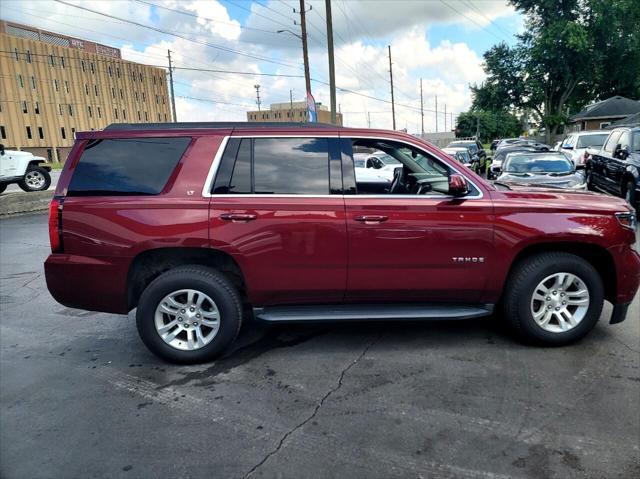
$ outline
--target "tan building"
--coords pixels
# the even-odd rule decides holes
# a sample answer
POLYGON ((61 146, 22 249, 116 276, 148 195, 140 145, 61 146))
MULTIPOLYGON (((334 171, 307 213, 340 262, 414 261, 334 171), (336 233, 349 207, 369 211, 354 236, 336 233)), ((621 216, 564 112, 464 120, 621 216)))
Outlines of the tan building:
POLYGON ((77 131, 101 129, 111 123, 168 122, 172 120, 165 70, 128 61, 121 59, 120 50, 92 42, 45 31, 32 27, 0 21, 0 142, 8 149, 26 150, 52 161, 65 161, 77 131))
MULTIPOLYGON (((253 111, 247 112, 247 120, 250 122, 307 122, 307 103, 303 101, 301 102, 292 102, 271 104, 269 110, 253 111)), ((316 106, 319 123, 331 124, 331 114, 329 108, 316 101, 316 106)), ((336 113, 337 125, 342 126, 343 122, 343 118, 341 113, 336 113)))

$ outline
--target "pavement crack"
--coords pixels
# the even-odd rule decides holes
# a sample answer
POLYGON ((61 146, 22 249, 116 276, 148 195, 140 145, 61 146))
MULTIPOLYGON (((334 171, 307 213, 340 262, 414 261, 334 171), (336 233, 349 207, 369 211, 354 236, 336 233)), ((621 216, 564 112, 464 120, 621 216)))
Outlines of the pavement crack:
POLYGON ((261 461, 252 467, 242 478, 247 479, 271 458, 279 452, 289 437, 304 426, 309 422, 314 419, 325 402, 342 387, 345 375, 351 369, 361 360, 375 343, 380 339, 381 333, 365 346, 358 356, 345 367, 340 373, 337 384, 333 387, 319 400, 311 414, 305 419, 284 434, 275 448, 264 456, 261 461))

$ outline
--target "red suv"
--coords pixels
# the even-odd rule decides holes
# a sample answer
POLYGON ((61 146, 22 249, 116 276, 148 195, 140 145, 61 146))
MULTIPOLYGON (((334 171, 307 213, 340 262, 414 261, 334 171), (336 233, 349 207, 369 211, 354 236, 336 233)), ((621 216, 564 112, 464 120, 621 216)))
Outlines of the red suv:
POLYGON ((116 124, 103 130, 80 133, 59 180, 51 206, 49 224, 52 252, 45 264, 47 286, 56 300, 69 307, 124 314, 137 307, 137 326, 143 341, 154 353, 170 361, 187 363, 206 361, 220 355, 235 339, 245 317, 274 322, 479 318, 491 314, 498 305, 506 321, 523 337, 541 344, 561 345, 577 340, 591 330, 599 318, 605 298, 614 305, 611 323, 623 321, 640 282, 640 256, 635 248, 635 213, 624 200, 590 193, 532 188, 515 189, 488 183, 425 141, 399 132, 301 124, 182 123, 141 125, 116 124), (400 163, 382 191, 353 162, 353 150, 386 152, 400 163))

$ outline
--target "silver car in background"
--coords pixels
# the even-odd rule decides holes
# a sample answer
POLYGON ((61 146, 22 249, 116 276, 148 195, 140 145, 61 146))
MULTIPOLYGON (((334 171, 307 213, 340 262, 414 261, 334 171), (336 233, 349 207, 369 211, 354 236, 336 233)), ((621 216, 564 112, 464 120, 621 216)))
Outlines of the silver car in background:
POLYGON ((570 133, 561 142, 559 151, 565 152, 575 164, 577 168, 584 168, 585 164, 586 156, 585 156, 587 148, 598 148, 602 147, 610 132, 601 130, 595 130, 593 131, 585 131, 570 133))
POLYGON ((562 153, 556 152, 533 153, 529 152, 515 152, 507 155, 503 165, 501 174, 496 181, 503 184, 518 186, 533 186, 577 190, 586 190, 586 183, 585 176, 582 171, 577 171, 575 164, 562 153))

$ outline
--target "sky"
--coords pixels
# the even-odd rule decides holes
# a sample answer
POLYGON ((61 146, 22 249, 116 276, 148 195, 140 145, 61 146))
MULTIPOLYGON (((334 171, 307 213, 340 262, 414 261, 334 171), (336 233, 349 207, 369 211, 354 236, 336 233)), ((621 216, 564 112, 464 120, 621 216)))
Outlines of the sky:
MULTIPOLYGON (((259 85, 263 110, 271 103, 289 102, 291 91, 295 102, 305 99, 301 40, 293 34, 300 34, 299 0, 1 0, 0 18, 120 48, 125 59, 158 66, 167 66, 167 49, 172 51, 178 121, 246 121, 246 110, 257 110, 255 85, 259 85)), ((332 0, 337 102, 346 126, 390 129, 392 125, 390 94, 388 46, 391 46, 397 127, 415 133, 421 130, 420 101, 420 78, 423 86, 425 132, 436 131, 436 115, 439 132, 450 128, 452 116, 468 109, 471 103, 470 85, 483 82, 482 53, 498 42, 514 43, 523 26, 522 17, 504 0, 332 0)), ((317 102, 329 105, 325 0, 306 0, 312 92, 317 102)))

